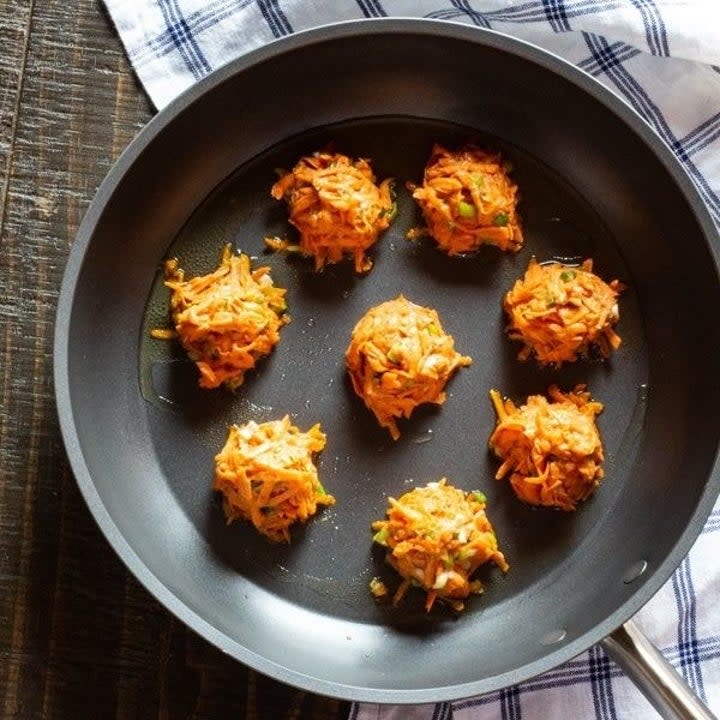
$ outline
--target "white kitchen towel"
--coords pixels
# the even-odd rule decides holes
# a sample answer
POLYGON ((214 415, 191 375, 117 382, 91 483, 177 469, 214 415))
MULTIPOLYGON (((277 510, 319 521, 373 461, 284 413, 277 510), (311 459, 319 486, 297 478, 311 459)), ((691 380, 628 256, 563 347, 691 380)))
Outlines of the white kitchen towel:
MULTIPOLYGON (((132 66, 155 106, 161 108, 207 73, 250 50, 296 31, 343 20, 389 16, 425 17, 489 28, 532 42, 572 62, 624 99, 652 126, 686 168, 718 225, 720 216, 720 0, 103 0, 125 47, 132 66)), ((386 706, 355 704, 349 720, 588 720, 648 720, 658 715, 600 648, 595 647, 574 660, 526 683, 484 696, 427 706, 386 706)), ((716 714, 720 712, 720 508, 718 504, 688 557, 652 601, 637 615, 636 622, 675 665, 716 714)))

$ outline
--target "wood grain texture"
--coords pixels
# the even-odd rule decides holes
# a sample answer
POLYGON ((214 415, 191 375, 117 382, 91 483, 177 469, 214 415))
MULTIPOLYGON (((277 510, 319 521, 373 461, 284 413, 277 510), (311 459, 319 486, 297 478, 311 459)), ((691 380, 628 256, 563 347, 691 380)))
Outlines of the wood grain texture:
POLYGON ((28 4, 8 0, 2 7, 2 22, 0 22, 0 48, 4 48, 0 55, 0 237, 2 237, 2 230, 7 203, 8 177, 11 171, 12 147, 15 134, 24 73, 24 61, 27 54, 31 8, 28 4))
POLYGON ((0 674, 0 717, 21 719, 196 718, 339 720, 347 715, 348 704, 303 693, 265 678, 220 653, 173 618, 130 576, 99 532, 83 502, 67 464, 56 419, 52 380, 52 351, 54 315, 66 256, 83 214, 112 162, 153 113, 129 69, 120 43, 97 0, 0 0, 0 310, 0 674))

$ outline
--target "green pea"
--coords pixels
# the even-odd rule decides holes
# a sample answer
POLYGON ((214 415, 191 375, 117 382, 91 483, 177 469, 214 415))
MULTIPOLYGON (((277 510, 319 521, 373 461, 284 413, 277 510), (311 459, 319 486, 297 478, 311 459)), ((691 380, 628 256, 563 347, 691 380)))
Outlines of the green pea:
POLYGON ((474 204, 464 201, 460 201, 458 204, 458 212, 461 217, 468 218, 474 217, 476 212, 474 204))

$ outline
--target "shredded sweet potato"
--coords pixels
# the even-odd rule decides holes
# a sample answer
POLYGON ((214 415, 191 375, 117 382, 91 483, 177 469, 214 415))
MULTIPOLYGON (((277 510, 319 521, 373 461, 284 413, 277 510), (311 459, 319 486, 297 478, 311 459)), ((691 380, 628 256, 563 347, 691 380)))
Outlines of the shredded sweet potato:
POLYGON ((520 341, 525 345, 518 357, 523 360, 533 355, 540 364, 552 364, 556 366, 589 356, 594 347, 603 357, 607 357, 621 345, 621 339, 612 327, 619 321, 618 298, 624 286, 616 279, 607 284, 592 272, 593 264, 591 259, 587 259, 579 266, 569 266, 555 262, 539 264, 533 257, 523 278, 517 281, 504 298, 504 307, 509 319, 507 330, 511 339, 520 341))
POLYGON ((497 414, 497 424, 489 440, 490 449, 503 461, 496 474, 498 480, 510 474, 510 483, 518 498, 530 504, 555 507, 571 512, 598 487, 604 474, 602 467, 604 452, 595 418, 603 410, 603 404, 593 400, 582 384, 566 394, 553 385, 548 390, 550 401, 543 395, 528 396, 526 404, 516 407, 511 400, 503 400, 497 390, 489 391, 497 414))
MULTIPOLYGON (((395 206, 392 194, 392 179, 386 179, 376 186, 375 177, 366 159, 352 159, 345 155, 324 151, 301 158, 292 170, 281 177, 272 187, 271 194, 276 199, 286 199, 290 214, 290 222, 297 228, 300 238, 298 249, 302 254, 314 257, 317 271, 328 263, 337 263, 347 254, 354 258, 355 271, 359 273, 369 271, 373 263, 365 254, 377 240, 380 233, 388 227, 395 214, 395 206)), ((287 249, 289 244, 277 238, 266 238, 266 243, 272 250, 287 249)))
MULTIPOLYGON (((421 209, 427 226, 427 234, 431 235, 442 250, 451 255, 475 252, 483 244, 493 245, 505 251, 517 251, 523 246, 523 236, 516 208, 518 189, 509 177, 507 167, 499 154, 488 153, 471 145, 454 152, 435 144, 424 172, 424 180, 422 186, 408 185, 421 209)), ((425 232, 412 230, 407 237, 413 239, 425 232)))
POLYGON ((425 403, 441 404, 446 400, 445 385, 456 368, 471 365, 472 359, 456 352, 453 337, 445 333, 436 310, 416 305, 401 295, 395 299, 371 308, 355 326, 346 353, 346 363, 355 392, 375 415, 380 425, 387 428, 395 441, 401 436, 395 419, 402 417, 408 418, 416 407, 425 403))
POLYGON ((418 585, 426 591, 425 609, 429 611, 437 599, 447 602, 458 612, 464 608, 463 600, 471 594, 480 594, 483 589, 479 580, 471 580, 471 576, 483 564, 493 561, 504 573, 510 568, 499 548, 495 532, 485 513, 486 501, 484 494, 478 491, 467 493, 448 484, 445 477, 438 481, 414 489, 397 499, 390 497, 386 518, 373 523, 374 541, 387 548, 386 559, 404 580, 392 598, 394 603, 400 602, 410 585, 418 585))
POLYGON ((286 416, 281 420, 258 424, 252 421, 241 426, 231 425, 226 443, 215 459, 215 476, 213 488, 223 494, 223 507, 228 523, 238 519, 248 520, 263 534, 274 541, 290 541, 289 527, 296 522, 304 522, 316 513, 318 506, 334 505, 336 499, 327 493, 320 482, 312 456, 325 448, 326 438, 318 423, 303 433, 286 416))
MULTIPOLYGON (((233 390, 243 383, 245 373, 255 367, 257 360, 271 352, 280 339, 279 330, 290 318, 286 315, 285 290, 274 286, 267 267, 251 270, 249 257, 243 254, 235 255, 228 244, 223 251, 220 266, 212 273, 185 280, 183 270, 179 269, 177 259, 168 260, 165 265, 166 285, 171 290, 170 309, 176 335, 200 372, 199 385, 203 388, 215 388, 223 384, 233 390)), ((154 337, 163 337, 159 329, 154 333, 154 337)))

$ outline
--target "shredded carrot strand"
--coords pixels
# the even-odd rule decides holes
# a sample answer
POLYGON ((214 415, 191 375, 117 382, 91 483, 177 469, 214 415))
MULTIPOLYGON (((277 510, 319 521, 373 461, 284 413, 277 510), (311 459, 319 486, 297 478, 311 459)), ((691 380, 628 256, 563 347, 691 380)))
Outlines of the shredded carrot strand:
POLYGON ((374 540, 387 548, 387 560, 403 579, 393 598, 393 604, 399 603, 411 585, 422 587, 426 592, 425 610, 429 611, 437 600, 446 602, 459 612, 464 606, 463 601, 471 594, 482 593, 481 582, 469 579, 481 565, 493 561, 504 573, 510 568, 499 548, 495 533, 485 511, 486 502, 482 494, 475 492, 467 493, 448 484, 446 477, 438 481, 414 489, 396 499, 390 497, 386 519, 373 522, 374 540))
POLYGON ((607 284, 592 272, 593 262, 589 259, 576 267, 554 262, 538 264, 533 257, 523 278, 517 281, 504 298, 504 307, 509 319, 507 330, 511 339, 521 341, 524 346, 519 355, 521 360, 533 356, 542 364, 560 365, 588 355, 596 347, 604 358, 620 346, 621 340, 612 327, 619 320, 618 297, 624 286, 616 279, 607 284))
POLYGON ((509 400, 502 401, 496 389, 490 392, 498 417, 497 424, 489 440, 490 449, 503 461, 495 477, 500 480, 509 474, 511 486, 520 499, 532 505, 547 505, 571 512, 598 487, 604 474, 602 467, 604 452, 595 418, 603 409, 602 403, 592 400, 584 385, 579 385, 566 394, 553 384, 548 391, 549 401, 544 395, 530 395, 525 404, 517 407, 509 400))
MULTIPOLYGON (((493 245, 505 251, 517 252, 523 246, 523 236, 516 208, 518 189, 509 176, 507 167, 499 154, 488 153, 471 145, 456 151, 451 151, 436 143, 424 172, 423 184, 419 187, 409 182, 408 186, 421 209, 427 226, 427 231, 444 251, 451 255, 470 253, 485 244, 493 245)), ((423 233, 411 230, 408 238, 413 239, 423 233)))
POLYGON ((255 367, 257 361, 271 352, 280 339, 279 330, 290 318, 286 315, 285 290, 274 286, 267 267, 251 270, 249 257, 243 254, 235 255, 228 244, 223 251, 220 266, 213 272, 187 280, 176 259, 168 260, 165 265, 166 285, 171 290, 170 309, 176 335, 200 372, 199 385, 204 388, 214 388, 223 384, 234 390, 242 384, 246 372, 255 367))
POLYGON ((224 510, 229 523, 237 519, 249 520, 262 533, 274 541, 290 541, 289 527, 294 523, 305 521, 315 514, 319 506, 335 504, 335 498, 326 492, 319 480, 313 456, 325 448, 326 438, 318 423, 303 433, 286 416, 281 420, 259 424, 251 421, 242 426, 234 425, 230 427, 226 443, 215 459, 215 476, 213 488, 222 493, 224 510))
MULTIPOLYGON (((365 253, 377 240, 380 233, 389 226, 395 212, 390 178, 377 185, 369 162, 364 159, 352 159, 345 155, 323 151, 301 158, 292 170, 284 174, 272 187, 271 194, 276 199, 285 199, 290 211, 290 221, 299 231, 300 239, 298 247, 301 253, 314 258, 317 271, 329 263, 337 263, 346 255, 353 256, 356 272, 367 272, 373 264, 365 253)), ((265 243, 272 249, 290 249, 290 244, 268 237, 265 243)))
POLYGON ((402 417, 408 418, 416 407, 425 403, 442 404, 446 398, 444 389, 450 377, 457 368, 471 365, 472 359, 456 352, 453 338, 444 332, 437 312, 433 309, 420 306, 401 296, 371 308, 355 326, 346 353, 346 363, 355 392, 375 415, 380 425, 388 429, 395 441, 400 435, 396 420, 402 417))

